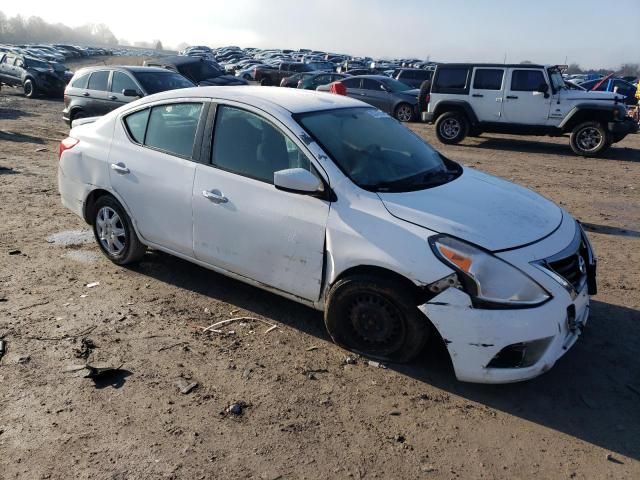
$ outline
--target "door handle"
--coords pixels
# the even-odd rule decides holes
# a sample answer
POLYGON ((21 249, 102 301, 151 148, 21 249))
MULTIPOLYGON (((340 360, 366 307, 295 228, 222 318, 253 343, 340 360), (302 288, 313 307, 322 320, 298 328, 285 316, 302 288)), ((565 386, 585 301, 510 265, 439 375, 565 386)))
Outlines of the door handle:
POLYGON ((110 100, 117 100, 117 97, 114 95, 112 95, 108 97, 110 100))
POLYGON ((203 196, 214 203, 219 204, 226 203, 228 202, 228 198, 224 196, 224 194, 218 190, 213 189, 215 190, 206 191, 205 189, 202 193, 203 196))
POLYGON ((116 173, 124 175, 125 174, 129 174, 130 170, 121 162, 118 162, 120 163, 110 165, 111 170, 115 171, 116 173))
POLYGON ((477 97, 475 98, 484 97, 484 95, 482 94, 472 94, 472 97, 477 97))
POLYGON ((84 91, 83 96, 86 97, 90 96, 90 93, 89 92, 85 92, 84 91))
POLYGON ((507 99, 517 99, 520 97, 516 96, 506 96, 507 99))

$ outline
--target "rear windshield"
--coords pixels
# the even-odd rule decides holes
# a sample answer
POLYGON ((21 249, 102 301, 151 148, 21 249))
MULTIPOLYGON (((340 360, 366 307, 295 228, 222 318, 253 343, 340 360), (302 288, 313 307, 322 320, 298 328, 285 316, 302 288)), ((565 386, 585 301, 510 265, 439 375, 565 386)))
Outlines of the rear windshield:
POLYGON ((217 67, 214 63, 207 61, 202 61, 196 62, 179 66, 179 70, 185 75, 197 82, 199 82, 210 78, 214 78, 224 74, 224 72, 217 67))
POLYGON ((166 72, 136 72, 135 76, 148 94, 152 94, 164 91, 183 88, 189 88, 194 86, 194 84, 178 73, 168 71, 166 72))

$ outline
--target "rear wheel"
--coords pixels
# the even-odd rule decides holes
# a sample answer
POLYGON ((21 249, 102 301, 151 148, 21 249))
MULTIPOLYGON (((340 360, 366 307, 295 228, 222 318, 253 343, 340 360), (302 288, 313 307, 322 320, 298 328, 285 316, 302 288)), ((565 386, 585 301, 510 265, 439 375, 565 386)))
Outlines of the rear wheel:
POLYGON ((570 144, 573 151, 577 154, 586 157, 595 156, 610 146, 610 141, 609 134, 601 123, 596 121, 589 121, 576 126, 572 131, 570 137, 570 144))
POLYGON ((464 114, 457 112, 447 112, 438 117, 435 125, 436 131, 436 135, 441 142, 447 144, 456 144, 461 142, 466 136, 469 129, 469 124, 464 114))
POLYGON ((412 121, 414 117, 414 113, 413 108, 410 104, 402 103, 396 107, 394 114, 395 118, 401 122, 408 122, 412 121))
POLYGON ((260 85, 263 86, 271 86, 272 84, 271 80, 267 77, 265 77, 260 81, 260 85))
POLYGON ((100 248, 107 258, 116 264, 121 265, 133 263, 141 259, 146 251, 146 246, 141 243, 132 225, 131 220, 117 200, 110 196, 102 196, 96 202, 94 207, 93 224, 94 235, 100 248))
POLYGON ((74 112, 73 113, 71 119, 72 121, 84 118, 87 118, 87 116, 82 110, 78 110, 74 112))
POLYGON ((353 275, 340 280, 332 287, 328 295, 325 313, 325 325, 334 342, 348 349, 379 360, 395 362, 406 362, 416 357, 422 350, 428 338, 430 327, 428 321, 416 306, 416 302, 405 286, 400 282, 371 275, 353 275))
POLYGON ((26 79, 23 85, 23 87, 24 93, 27 98, 34 98, 36 95, 36 88, 34 82, 30 79, 26 79))

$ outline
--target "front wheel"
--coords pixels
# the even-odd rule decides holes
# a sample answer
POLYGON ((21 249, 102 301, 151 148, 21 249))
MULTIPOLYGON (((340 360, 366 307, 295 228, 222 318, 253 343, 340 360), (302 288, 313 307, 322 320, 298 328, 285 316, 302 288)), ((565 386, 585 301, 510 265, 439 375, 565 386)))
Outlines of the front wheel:
POLYGON ((408 122, 412 121, 414 117, 414 113, 413 108, 410 104, 402 103, 396 107, 394 114, 395 118, 401 122, 408 122))
POLYGON ((608 133, 600 122, 594 121, 589 121, 576 126, 572 131, 570 137, 570 144, 573 151, 578 155, 589 157, 595 156, 610 146, 610 139, 608 133))
POLYGON ((103 196, 97 200, 94 208, 93 225, 94 235, 99 246, 104 255, 117 265, 124 265, 136 262, 142 258, 147 248, 140 241, 132 225, 130 218, 116 199, 110 196, 103 196))
POLYGON ((435 125, 437 138, 444 144, 456 144, 461 142, 466 137, 469 130, 469 124, 464 114, 457 112, 447 112, 440 116, 437 120, 435 125))
POLYGON ((271 80, 267 77, 268 78, 264 78, 260 81, 260 85, 263 86, 271 86, 272 84, 271 80))
POLYGON ((36 95, 36 88, 34 82, 30 79, 28 79, 24 81, 23 87, 24 93, 27 98, 34 98, 36 95))
POLYGON ((425 316, 417 309, 415 300, 404 285, 396 281, 369 275, 354 275, 340 280, 332 287, 327 298, 327 305, 325 311, 325 325, 334 342, 341 346, 366 356, 384 361, 397 362, 406 362, 416 357, 422 350, 428 338, 430 325, 425 316))

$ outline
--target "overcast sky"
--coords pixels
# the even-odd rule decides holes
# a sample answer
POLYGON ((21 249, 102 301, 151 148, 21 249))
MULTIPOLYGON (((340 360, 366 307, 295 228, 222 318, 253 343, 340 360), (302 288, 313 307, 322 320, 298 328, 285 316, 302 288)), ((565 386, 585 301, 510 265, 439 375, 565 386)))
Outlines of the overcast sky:
POLYGON ((503 61, 506 53, 507 62, 526 60, 544 63, 576 62, 585 67, 615 67, 622 63, 640 63, 640 0, 534 0, 210 0, 168 1, 116 0, 73 5, 51 0, 31 0, 27 2, 4 2, 0 9, 8 15, 37 15, 49 22, 59 22, 74 26, 90 23, 106 23, 118 38, 133 41, 160 39, 167 46, 174 46, 182 42, 214 46, 237 45, 243 47, 308 48, 377 57, 415 57, 443 61, 503 61))

